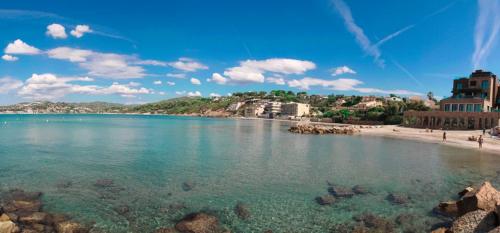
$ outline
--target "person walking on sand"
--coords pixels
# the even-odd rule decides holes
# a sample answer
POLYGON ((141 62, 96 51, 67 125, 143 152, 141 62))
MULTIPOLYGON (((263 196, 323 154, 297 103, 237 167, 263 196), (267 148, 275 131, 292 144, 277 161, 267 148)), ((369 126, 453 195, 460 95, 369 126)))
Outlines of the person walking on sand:
POLYGON ((484 127, 483 129, 483 135, 487 134, 486 133, 486 129, 484 127))
POLYGON ((483 148, 482 147, 483 142, 483 138, 481 134, 478 139, 479 149, 483 148))
POLYGON ((443 134, 443 142, 446 142, 447 138, 446 131, 444 131, 443 134))

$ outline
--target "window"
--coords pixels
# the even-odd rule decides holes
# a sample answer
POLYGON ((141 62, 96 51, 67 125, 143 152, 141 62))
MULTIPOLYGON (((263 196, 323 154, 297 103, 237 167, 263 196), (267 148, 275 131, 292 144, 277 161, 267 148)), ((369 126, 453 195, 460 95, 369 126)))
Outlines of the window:
POLYGON ((472 87, 476 86, 476 81, 470 81, 470 86, 472 87))
POLYGON ((489 81, 487 80, 483 80, 481 84, 481 88, 484 89, 488 89, 489 87, 489 81))
POLYGON ((469 112, 473 112, 473 104, 467 104, 467 105, 466 109, 467 107, 466 111, 469 112))
POLYGON ((456 88, 457 90, 461 90, 463 88, 463 84, 461 83, 457 83, 456 88))
POLYGON ((458 105, 456 104, 452 104, 452 112, 456 112, 458 109, 458 105))
POLYGON ((445 112, 449 112, 450 110, 450 104, 445 104, 445 112))
POLYGON ((465 111, 464 107, 465 108, 464 104, 459 104, 459 112, 464 112, 465 111))
POLYGON ((474 112, 482 112, 482 108, 481 104, 474 104, 474 112))

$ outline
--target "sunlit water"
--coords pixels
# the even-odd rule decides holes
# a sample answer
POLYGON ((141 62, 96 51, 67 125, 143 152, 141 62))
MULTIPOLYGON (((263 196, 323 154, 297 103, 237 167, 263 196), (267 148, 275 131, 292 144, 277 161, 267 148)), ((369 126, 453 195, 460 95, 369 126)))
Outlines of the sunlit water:
POLYGON ((354 215, 369 212, 392 219, 403 212, 418 215, 422 230, 440 220, 428 214, 439 201, 454 198, 457 192, 466 186, 490 179, 497 188, 500 182, 500 156, 477 151, 460 149, 430 144, 368 136, 301 135, 289 133, 287 122, 154 116, 46 115, 0 115, 0 189, 18 188, 44 192, 45 211, 67 213, 79 220, 95 226, 101 232, 151 232, 158 227, 174 225, 176 221, 187 213, 203 210, 216 214, 222 223, 234 232, 262 232, 268 228, 278 232, 328 232, 333 225, 351 220, 354 215), (314 201, 315 197, 327 193, 327 181, 348 187, 359 185, 367 186, 373 194, 356 196, 351 199, 340 200, 332 206, 320 206, 314 201), (385 200, 389 192, 408 193, 413 200, 406 206, 394 205, 385 200), (246 203, 253 216, 247 220, 240 220, 233 211, 235 204, 240 201, 246 203), (113 179, 115 186, 109 190, 94 186, 97 179, 113 179), (194 183, 192 191, 183 191, 182 182, 194 183), (129 213, 121 214, 117 209, 125 205, 129 207, 129 213), (59 187, 68 182, 73 183, 68 187, 59 187), (184 204, 187 208, 175 208, 180 204, 184 204))

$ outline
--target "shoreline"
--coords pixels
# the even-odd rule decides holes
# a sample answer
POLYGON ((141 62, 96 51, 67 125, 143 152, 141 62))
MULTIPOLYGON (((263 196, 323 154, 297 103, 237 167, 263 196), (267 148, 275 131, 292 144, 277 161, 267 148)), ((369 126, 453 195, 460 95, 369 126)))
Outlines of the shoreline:
POLYGON ((333 126, 343 126, 361 129, 361 132, 350 136, 357 136, 380 137, 428 143, 467 149, 471 149, 477 151, 482 151, 500 155, 500 139, 494 139, 487 132, 484 138, 483 148, 479 149, 477 141, 469 141, 467 140, 469 136, 477 136, 482 135, 482 130, 447 130, 447 142, 442 141, 443 130, 433 130, 433 132, 426 132, 425 129, 415 128, 409 128, 396 125, 390 125, 370 126, 335 123, 312 122, 277 119, 247 118, 235 118, 233 119, 254 120, 264 120, 284 122, 295 123, 295 124, 300 123, 333 126))

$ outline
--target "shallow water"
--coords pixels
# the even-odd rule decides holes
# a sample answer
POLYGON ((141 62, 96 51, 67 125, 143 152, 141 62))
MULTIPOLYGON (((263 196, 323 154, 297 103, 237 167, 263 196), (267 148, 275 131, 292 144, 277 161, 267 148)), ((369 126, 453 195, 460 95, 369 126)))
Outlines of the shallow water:
POLYGON ((203 210, 216 214, 223 224, 235 232, 261 232, 269 228, 277 232, 327 232, 336 224, 351 220, 354 215, 369 212, 392 219, 402 213, 410 213, 418 216, 417 226, 424 230, 431 225, 441 221, 429 214, 438 201, 452 198, 465 186, 488 180, 500 188, 500 156, 477 151, 453 148, 445 146, 377 137, 328 135, 324 136, 290 134, 285 122, 157 116, 86 115, 0 115, 0 189, 18 188, 44 192, 45 210, 70 214, 80 221, 93 224, 98 232, 151 232, 162 226, 173 226, 177 220, 187 213, 203 210), (314 201, 315 197, 327 193, 327 181, 347 187, 362 185, 374 193, 341 200, 332 206, 320 206, 314 201), (394 205, 385 200, 389 192, 408 193, 412 199, 409 205, 403 206, 394 205), (248 221, 240 220, 232 210, 239 200, 249 205, 252 216, 248 221), (94 186, 97 179, 113 179, 113 188, 101 188, 94 186), (183 191, 182 182, 194 183, 192 191, 183 191), (126 204, 130 211, 122 215, 116 209, 126 204), (69 188, 60 186, 70 181, 69 188), (182 203, 186 208, 177 208, 182 203))

